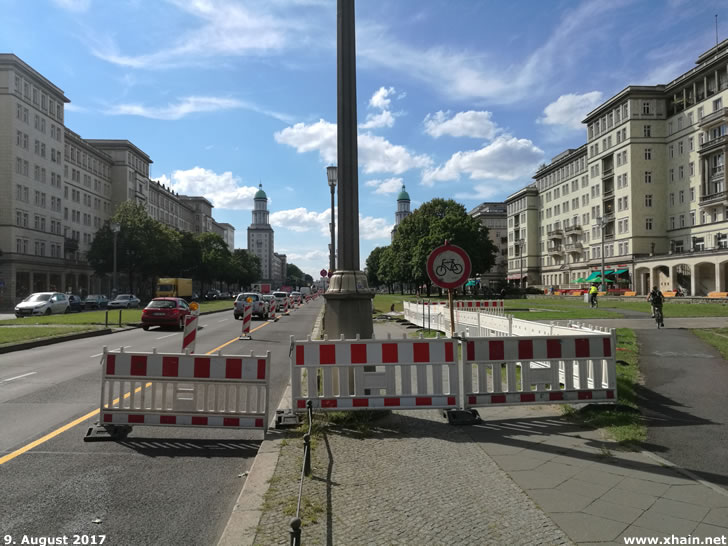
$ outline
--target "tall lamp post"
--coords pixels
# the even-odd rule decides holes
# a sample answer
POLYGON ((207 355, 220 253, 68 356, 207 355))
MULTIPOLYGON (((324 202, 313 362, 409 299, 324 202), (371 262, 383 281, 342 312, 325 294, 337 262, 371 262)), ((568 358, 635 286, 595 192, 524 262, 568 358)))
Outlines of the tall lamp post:
POLYGON ((604 248, 605 230, 607 223, 606 218, 601 216, 596 218, 597 225, 601 230, 601 286, 601 291, 605 291, 606 284, 605 275, 604 252, 604 248))
POLYGON ((329 271, 334 272, 336 268, 335 259, 335 228, 334 205, 334 198, 337 181, 337 166, 327 166, 327 172, 328 184, 330 188, 331 198, 331 220, 330 225, 331 237, 330 250, 329 271))
POLYGON ((120 231, 121 227, 119 223, 111 223, 110 227, 113 233, 113 276, 112 297, 116 297, 117 287, 117 236, 120 231))
POLYGON ((519 261, 520 269, 519 284, 519 288, 523 289, 523 248, 525 244, 525 239, 518 239, 519 253, 519 261))

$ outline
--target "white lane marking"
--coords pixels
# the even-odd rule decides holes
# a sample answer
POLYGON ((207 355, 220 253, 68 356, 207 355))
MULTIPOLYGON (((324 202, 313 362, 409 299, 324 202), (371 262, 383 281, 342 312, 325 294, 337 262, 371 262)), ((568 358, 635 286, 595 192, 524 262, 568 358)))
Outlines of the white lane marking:
POLYGON ((174 333, 163 336, 155 338, 158 339, 162 339, 174 336, 179 334, 174 333))
POLYGON ((31 372, 25 374, 10 378, 0 381, 1 382, 7 382, 11 381, 32 375, 36 374, 38 372, 31 372))
MULTIPOLYGON (((103 353, 97 353, 99 354, 91 355, 90 358, 93 358, 98 357, 103 355, 103 353)), ((114 353, 120 352, 119 351, 119 349, 112 349, 107 352, 114 353)), ((126 349, 131 347, 133 346, 124 346, 120 348, 126 349)))
POLYGON ((225 322, 229 319, 224 319, 222 320, 217 321, 218 323, 225 322))

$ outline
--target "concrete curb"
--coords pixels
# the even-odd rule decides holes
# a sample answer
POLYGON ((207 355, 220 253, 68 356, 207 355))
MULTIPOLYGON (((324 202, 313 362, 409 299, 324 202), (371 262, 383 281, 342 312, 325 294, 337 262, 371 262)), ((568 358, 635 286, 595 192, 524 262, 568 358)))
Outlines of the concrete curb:
MULTIPOLYGON (((263 513, 264 498, 270 486, 270 481, 274 475, 280 454, 282 439, 263 441, 251 467, 245 482, 219 541, 217 546, 253 546, 259 523, 263 513)), ((323 306, 314 324, 311 335, 312 339, 319 339, 321 335, 325 306, 323 306)), ((289 382, 280 401, 278 409, 283 410, 291 409, 291 386, 289 382)))

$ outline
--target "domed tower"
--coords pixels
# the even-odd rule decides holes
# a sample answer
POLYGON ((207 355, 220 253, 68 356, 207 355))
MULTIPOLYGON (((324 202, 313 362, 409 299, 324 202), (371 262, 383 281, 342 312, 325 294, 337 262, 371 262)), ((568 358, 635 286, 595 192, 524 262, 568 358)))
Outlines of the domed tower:
POLYGON ((254 208, 252 212, 252 223, 248 229, 248 251, 259 257, 261 264, 262 281, 272 281, 273 273, 274 245, 274 233, 269 223, 269 212, 267 208, 267 195, 262 189, 262 184, 259 184, 259 188, 254 197, 254 208))
POLYGON ((397 198, 397 210, 395 214, 395 224, 392 230, 391 235, 392 239, 394 238, 394 234, 398 226, 401 222, 405 218, 411 214, 410 207, 410 197, 406 190, 403 184, 402 189, 397 198))

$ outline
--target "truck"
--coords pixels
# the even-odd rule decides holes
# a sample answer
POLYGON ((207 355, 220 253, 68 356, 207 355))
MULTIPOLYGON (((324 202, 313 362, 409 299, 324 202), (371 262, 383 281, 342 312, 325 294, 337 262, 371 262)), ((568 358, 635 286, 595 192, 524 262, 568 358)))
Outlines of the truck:
POLYGON ((270 294, 271 292, 271 284, 269 283, 256 283, 252 285, 252 290, 261 294, 270 294))
POLYGON ((193 294, 192 285, 192 279, 186 278, 160 278, 159 277, 155 294, 156 297, 178 297, 187 299, 191 298, 193 294))
POLYGON ((307 286, 304 286, 300 288, 300 292, 303 296, 307 296, 311 294, 311 288, 307 286))

